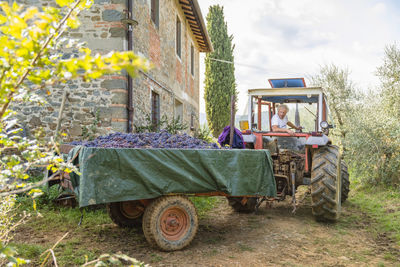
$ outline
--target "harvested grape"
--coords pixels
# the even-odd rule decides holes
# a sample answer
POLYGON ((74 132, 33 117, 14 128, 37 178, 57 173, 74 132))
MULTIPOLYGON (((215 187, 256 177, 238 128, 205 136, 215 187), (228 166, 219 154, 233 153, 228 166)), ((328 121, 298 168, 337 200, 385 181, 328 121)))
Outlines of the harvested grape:
POLYGON ((192 137, 187 134, 171 134, 164 130, 159 132, 143 133, 121 133, 119 132, 110 134, 105 136, 101 136, 91 141, 74 141, 69 144, 74 145, 81 145, 87 147, 121 148, 169 148, 192 149, 219 149, 219 146, 215 143, 209 143, 203 140, 192 137))

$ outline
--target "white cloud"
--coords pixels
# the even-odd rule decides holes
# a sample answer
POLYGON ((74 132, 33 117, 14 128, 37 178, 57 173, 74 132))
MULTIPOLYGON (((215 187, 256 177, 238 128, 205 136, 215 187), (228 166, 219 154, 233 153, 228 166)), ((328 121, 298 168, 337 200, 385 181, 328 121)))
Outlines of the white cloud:
MULTIPOLYGON (((236 71, 235 72, 240 98, 239 106, 245 105, 247 96, 247 88, 267 87, 267 78, 288 77, 303 77, 309 75, 313 75, 321 64, 334 63, 343 67, 348 67, 352 74, 353 80, 362 88, 370 87, 378 85, 378 80, 374 75, 376 68, 381 64, 385 45, 393 43, 400 35, 400 31, 397 26, 400 21, 394 1, 360 0, 326 0, 322 1, 312 0, 254 0, 250 1, 234 0, 198 0, 205 17, 210 5, 218 4, 223 5, 229 33, 234 35, 236 71), (251 65, 251 68, 244 65, 251 65)), ((204 69, 204 59, 201 63, 201 92, 203 91, 204 69)), ((201 96, 201 112, 204 112, 204 101, 201 96)))

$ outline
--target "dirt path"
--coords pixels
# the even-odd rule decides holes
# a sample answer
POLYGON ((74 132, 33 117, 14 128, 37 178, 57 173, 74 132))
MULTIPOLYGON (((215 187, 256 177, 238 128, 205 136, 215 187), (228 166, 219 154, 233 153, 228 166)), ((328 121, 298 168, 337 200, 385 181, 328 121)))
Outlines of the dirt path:
MULTIPOLYGON (((96 230, 74 231, 69 235, 68 240, 75 240, 77 248, 84 246, 99 255, 103 253, 120 252, 136 258, 153 266, 399 266, 400 258, 399 248, 384 235, 376 236, 368 229, 369 219, 364 215, 350 202, 344 205, 342 216, 339 222, 335 224, 316 223, 307 204, 301 204, 295 215, 290 214, 292 207, 288 202, 278 203, 268 208, 264 203, 261 207, 259 214, 240 214, 233 212, 224 198, 220 198, 216 207, 204 218, 200 219, 200 226, 197 235, 191 245, 183 251, 172 252, 168 253, 159 251, 148 246, 140 229, 122 229, 113 224, 104 224, 96 226, 96 230)), ((29 233, 29 227, 25 227, 16 237, 17 241, 27 240, 27 236, 31 235, 30 242, 50 244, 54 243, 64 232, 57 232, 29 233)))

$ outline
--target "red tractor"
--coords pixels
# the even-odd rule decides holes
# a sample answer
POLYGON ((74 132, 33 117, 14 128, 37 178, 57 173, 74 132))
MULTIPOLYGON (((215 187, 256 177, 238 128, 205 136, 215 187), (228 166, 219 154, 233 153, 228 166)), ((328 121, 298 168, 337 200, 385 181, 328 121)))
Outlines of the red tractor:
MULTIPOLYGON (((312 211, 317 220, 324 220, 335 221, 340 213, 341 205, 348 197, 350 182, 347 167, 341 159, 338 147, 331 144, 331 140, 327 137, 332 126, 328 122, 329 109, 322 88, 312 87, 306 87, 304 79, 273 79, 269 80, 272 88, 256 89, 248 89, 248 121, 240 121, 240 126, 247 149, 268 149, 271 153, 278 195, 276 201, 284 200, 287 195, 292 196, 294 205, 296 201, 295 196, 297 187, 301 185, 310 185, 312 211), (302 114, 306 124, 305 131, 297 131, 292 135, 288 133, 272 131, 271 120, 272 116, 277 113, 277 109, 280 104, 295 107, 295 125, 300 127, 300 114, 302 114)), ((249 199, 245 201, 240 198, 230 198, 229 203, 236 211, 248 211, 254 209, 259 201, 249 199)), ((289 114, 293 114, 292 108, 289 114)))

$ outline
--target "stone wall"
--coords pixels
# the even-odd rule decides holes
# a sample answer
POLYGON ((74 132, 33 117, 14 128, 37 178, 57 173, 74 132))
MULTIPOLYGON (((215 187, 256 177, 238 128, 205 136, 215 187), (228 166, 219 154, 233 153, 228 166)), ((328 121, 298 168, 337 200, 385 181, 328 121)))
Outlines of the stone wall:
MULTIPOLYGON (((151 109, 151 92, 155 90, 160 96, 160 106, 161 116, 165 114, 171 119, 174 115, 174 102, 177 98, 183 105, 184 121, 190 126, 191 116, 195 116, 194 127, 198 128, 199 94, 199 53, 190 30, 178 5, 178 0, 160 0, 159 26, 154 25, 150 17, 150 0, 133 0, 133 15, 138 22, 138 26, 133 29, 133 46, 134 52, 149 59, 154 67, 146 74, 140 73, 133 83, 134 125, 143 125, 146 115, 150 115, 151 109), (182 58, 177 57, 175 50, 175 29, 177 15, 182 23, 182 58), (193 76, 190 72, 190 45, 195 47, 195 71, 193 76)), ((81 139, 93 134, 99 135, 114 131, 127 131, 127 124, 128 114, 127 110, 128 96, 127 79, 126 75, 119 74, 109 76, 87 83, 80 81, 75 81, 64 85, 60 85, 50 89, 51 95, 46 98, 48 102, 44 107, 28 106, 15 106, 14 109, 20 111, 21 117, 28 132, 41 126, 49 136, 54 133, 63 91, 68 90, 69 96, 65 107, 61 130, 68 135, 68 140, 81 139)), ((90 10, 80 13, 81 27, 66 33, 67 37, 80 39, 87 42, 88 47, 94 52, 107 53, 112 50, 125 51, 127 46, 125 25, 121 23, 126 8, 126 0, 96 0, 90 10)), ((55 2, 44 0, 25 0, 25 4, 36 5, 47 5, 55 2)), ((70 51, 64 54, 64 58, 74 56, 78 51, 70 51)))

